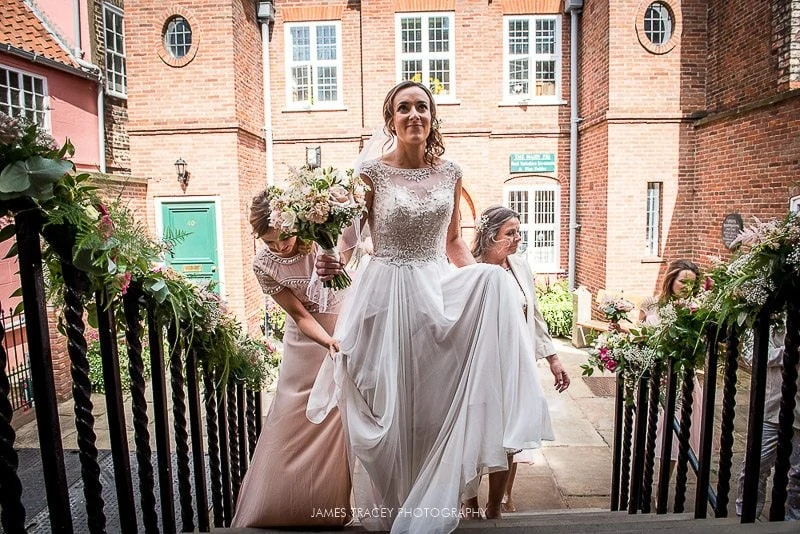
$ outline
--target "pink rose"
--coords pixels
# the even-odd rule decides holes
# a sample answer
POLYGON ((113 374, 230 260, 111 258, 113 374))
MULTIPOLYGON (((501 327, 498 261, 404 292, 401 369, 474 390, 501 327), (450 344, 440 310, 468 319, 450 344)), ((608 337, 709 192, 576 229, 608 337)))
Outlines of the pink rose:
POLYGON ((108 240, 113 234, 115 229, 114 224, 107 212, 103 214, 98 222, 98 230, 100 235, 104 240, 108 240))
POLYGON ((607 355, 609 351, 607 347, 603 347, 601 348, 600 348, 599 352, 601 356, 602 357, 607 357, 607 355))
POLYGON ((712 289, 713 285, 713 279, 707 276, 705 278, 703 287, 705 291, 708 291, 712 289))
POLYGON ((346 207, 350 204, 351 200, 347 191, 343 186, 339 185, 333 185, 329 190, 329 198, 330 202, 333 206, 342 207, 346 207))
POLYGON ((124 295, 126 294, 131 282, 131 273, 129 272, 125 272, 121 277, 121 294, 124 295))
POLYGON ((605 364, 606 368, 607 369, 612 372, 614 372, 618 365, 616 361, 612 360, 608 360, 605 364))

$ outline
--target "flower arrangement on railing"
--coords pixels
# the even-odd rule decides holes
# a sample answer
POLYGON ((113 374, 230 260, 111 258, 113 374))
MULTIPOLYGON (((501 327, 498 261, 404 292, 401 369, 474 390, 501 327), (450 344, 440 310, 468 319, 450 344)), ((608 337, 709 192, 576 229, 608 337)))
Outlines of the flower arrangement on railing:
POLYGON ((648 342, 651 334, 645 326, 640 329, 633 329, 628 332, 612 331, 600 334, 595 341, 590 353, 587 364, 581 365, 583 376, 592 376, 595 370, 612 372, 622 377, 624 385, 626 402, 633 403, 633 393, 637 383, 642 377, 651 372, 663 361, 657 351, 648 342))
POLYGON ((765 305, 780 305, 780 303, 769 303, 770 295, 800 295, 800 215, 790 212, 781 220, 761 221, 755 218, 755 223, 743 230, 732 245, 741 245, 732 261, 726 264, 718 260, 711 274, 716 288, 713 300, 713 307, 720 323, 734 324, 741 328, 752 327, 756 317, 765 305))
MULTIPOLYGON (((219 380, 225 382, 229 375, 253 385, 266 383, 270 369, 277 366, 276 350, 244 334, 241 325, 225 309, 224 305, 212 288, 198 287, 172 269, 160 267, 163 256, 184 236, 176 233, 159 242, 150 238, 147 229, 119 199, 109 203, 101 199, 88 174, 76 174, 74 165, 68 158, 75 152, 68 140, 61 149, 56 149, 54 141, 36 125, 0 113, 0 215, 16 215, 26 210, 40 215, 45 243, 42 256, 47 273, 48 298, 57 306, 63 303, 65 284, 61 262, 73 266, 80 273, 84 302, 90 325, 97 326, 97 312, 92 295, 95 290, 107 291, 107 302, 116 304, 118 325, 124 322, 120 300, 134 287, 163 324, 177 328, 177 339, 184 350, 194 350, 219 380), (257 347, 264 348, 263 354, 257 355, 257 347)), ((15 237, 13 222, 0 230, 0 242, 15 237)), ((16 253, 16 243, 9 252, 9 256, 16 253)), ((59 329, 64 332, 60 319, 59 329)))
MULTIPOLYGON (((343 171, 332 167, 311 169, 305 166, 298 169, 291 168, 290 184, 271 202, 270 222, 273 226, 280 229, 284 237, 295 236, 305 241, 314 241, 328 254, 337 255, 336 245, 343 230, 359 219, 366 209, 366 193, 368 188, 361 178, 350 169, 343 171)), ((325 287, 342 290, 350 285, 351 279, 345 271, 331 280, 324 283, 325 287)))
POLYGON ((603 313, 605 318, 617 328, 621 320, 628 320, 628 313, 634 309, 634 304, 620 296, 612 296, 606 295, 598 304, 598 309, 603 313))

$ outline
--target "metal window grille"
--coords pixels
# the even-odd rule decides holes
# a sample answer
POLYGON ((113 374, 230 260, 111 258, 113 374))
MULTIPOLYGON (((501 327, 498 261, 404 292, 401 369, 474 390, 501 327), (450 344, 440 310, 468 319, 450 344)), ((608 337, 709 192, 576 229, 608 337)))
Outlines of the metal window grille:
POLYGON ((5 334, 2 343, 7 355, 6 372, 10 386, 9 399, 13 410, 21 409, 26 410, 33 406, 33 384, 31 376, 27 340, 25 330, 25 318, 24 313, 14 314, 12 310, 5 311, 0 308, 0 320, 4 324, 5 334))
POLYGON ((452 15, 440 13, 419 14, 399 16, 398 27, 398 75, 401 80, 412 80, 426 84, 434 95, 453 95, 454 65, 455 59, 454 52, 452 15))
POLYGON ((187 20, 181 16, 176 16, 169 21, 165 35, 165 43, 167 51, 175 58, 181 58, 187 55, 192 46, 192 30, 187 20))
POLYGON ((124 38, 124 14, 109 6, 104 6, 105 45, 106 73, 106 87, 109 92, 125 95, 127 90, 126 60, 124 38))
POLYGON ((646 214, 646 235, 645 254, 649 257, 655 257, 659 256, 660 248, 660 234, 661 216, 660 212, 661 196, 661 182, 649 182, 647 187, 646 214))
POLYGON ((0 111, 12 117, 20 117, 36 123, 45 129, 49 129, 46 86, 45 79, 40 77, 3 67, 0 67, 0 111))
POLYGON ((672 32, 672 16, 667 6, 661 2, 654 2, 646 9, 644 17, 644 29, 646 37, 655 45, 663 45, 671 38, 672 32))
POLYGON ((557 189, 550 187, 530 187, 523 189, 508 190, 507 195, 507 206, 520 214, 520 232, 522 237, 521 250, 526 251, 533 265, 540 269, 551 269, 557 267, 558 257, 558 220, 557 189))

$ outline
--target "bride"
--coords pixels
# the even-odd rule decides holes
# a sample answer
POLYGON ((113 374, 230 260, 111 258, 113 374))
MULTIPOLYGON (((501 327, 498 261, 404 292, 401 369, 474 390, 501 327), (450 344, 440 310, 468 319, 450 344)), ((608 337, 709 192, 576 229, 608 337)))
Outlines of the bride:
MULTIPOLYGON (((480 475, 507 469, 506 453, 538 447, 542 439, 552 439, 550 419, 533 359, 533 345, 516 304, 519 296, 502 267, 476 263, 459 233, 459 204, 462 172, 456 164, 439 158, 444 152, 432 96, 426 86, 406 80, 389 91, 384 103, 385 129, 396 141, 396 148, 381 158, 364 163, 359 171, 371 189, 367 202, 374 254, 347 298, 335 332, 341 351, 322 365, 310 397, 306 415, 314 422, 320 422, 338 403, 349 447, 355 500, 354 514, 367 529, 399 532, 452 532, 459 523, 459 501, 476 495, 480 475)), ((323 281, 342 271, 340 262, 323 255, 317 259, 317 273, 323 281)), ((502 489, 489 494, 487 517, 499 517, 502 489)))

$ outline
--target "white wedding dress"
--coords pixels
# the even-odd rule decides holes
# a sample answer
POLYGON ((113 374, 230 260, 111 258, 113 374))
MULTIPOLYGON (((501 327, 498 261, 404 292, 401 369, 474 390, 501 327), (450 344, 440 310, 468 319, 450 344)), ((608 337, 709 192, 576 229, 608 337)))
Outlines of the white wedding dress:
POLYGON ((533 345, 518 305, 518 290, 510 277, 498 265, 478 264, 455 270, 446 260, 445 239, 453 208, 454 188, 461 175, 460 167, 450 162, 426 169, 398 169, 373 159, 360 168, 373 182, 374 200, 370 223, 375 253, 347 297, 335 332, 342 351, 322 365, 310 397, 306 416, 319 423, 338 402, 349 447, 355 500, 354 514, 368 530, 389 530, 393 533, 449 533, 457 527, 460 500, 476 495, 480 475, 507 468, 506 452, 538 447, 542 439, 553 440, 549 416, 533 357, 533 345))

